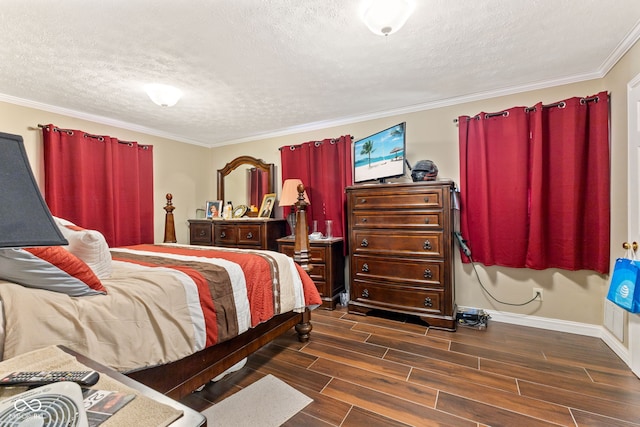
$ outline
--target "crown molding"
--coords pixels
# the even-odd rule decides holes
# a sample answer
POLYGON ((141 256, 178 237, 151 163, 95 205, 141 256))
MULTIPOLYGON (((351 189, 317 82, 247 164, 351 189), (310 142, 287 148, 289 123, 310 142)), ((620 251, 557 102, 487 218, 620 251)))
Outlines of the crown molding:
POLYGON ((601 77, 605 76, 626 53, 640 38, 640 21, 632 29, 629 33, 618 45, 604 61, 600 68, 601 77))
POLYGON ((101 124, 168 139, 171 140, 209 148, 209 144, 189 139, 173 134, 123 121, 117 120, 102 116, 82 112, 75 110, 65 108, 3 94, 0 94, 0 101, 21 106, 40 110, 101 124))

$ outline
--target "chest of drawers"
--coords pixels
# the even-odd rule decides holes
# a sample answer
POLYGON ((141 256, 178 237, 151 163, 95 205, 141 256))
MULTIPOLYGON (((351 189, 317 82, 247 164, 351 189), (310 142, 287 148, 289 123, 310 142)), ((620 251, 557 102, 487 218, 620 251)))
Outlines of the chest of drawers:
POLYGON ((380 309, 418 316, 432 327, 455 331, 456 309, 454 295, 453 264, 453 217, 451 209, 451 200, 454 183, 448 180, 413 183, 358 185, 347 188, 348 199, 350 252, 350 292, 349 313, 364 314, 373 309, 380 309))
MULTIPOLYGON (((334 310, 340 298, 340 293, 345 292, 344 279, 344 269, 343 238, 333 238, 327 239, 310 240, 310 264, 313 267, 309 274, 316 285, 322 299, 322 308, 334 310)), ((294 257, 294 250, 295 240, 290 237, 278 239, 279 252, 283 253, 291 257, 294 257)))
POLYGON ((201 219, 197 220, 189 220, 190 236, 190 244, 195 245, 200 245, 230 247, 249 249, 260 249, 277 250, 277 239, 281 237, 285 234, 285 219, 276 219, 256 218, 258 219, 212 220, 201 219))

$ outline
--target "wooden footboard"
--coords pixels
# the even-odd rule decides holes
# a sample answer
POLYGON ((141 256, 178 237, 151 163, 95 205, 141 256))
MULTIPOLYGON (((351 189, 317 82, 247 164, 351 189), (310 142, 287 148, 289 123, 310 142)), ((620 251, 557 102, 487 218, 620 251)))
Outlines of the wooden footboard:
POLYGON ((265 322, 235 338, 203 350, 180 360, 167 364, 128 373, 127 376, 152 388, 174 399, 179 400, 262 347, 288 330, 295 326, 300 341, 304 342, 308 340, 311 329, 310 312, 307 308, 304 313, 287 313, 279 315, 265 322))

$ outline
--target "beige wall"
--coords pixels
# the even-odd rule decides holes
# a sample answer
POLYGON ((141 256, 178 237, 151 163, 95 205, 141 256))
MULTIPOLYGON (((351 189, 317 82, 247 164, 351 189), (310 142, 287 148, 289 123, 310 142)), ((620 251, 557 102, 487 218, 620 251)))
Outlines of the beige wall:
MULTIPOLYGON (((407 121, 407 156, 412 164, 421 159, 431 159, 438 165, 441 177, 459 180, 457 127, 452 120, 460 115, 472 115, 482 111, 492 112, 518 105, 531 106, 537 102, 550 103, 569 97, 591 95, 603 90, 611 92, 612 213, 611 254, 612 263, 621 253, 619 244, 627 238, 626 123, 626 85, 640 70, 640 45, 636 44, 605 78, 590 81, 429 110, 246 143, 208 149, 15 105, 0 102, 0 131, 22 134, 37 177, 42 177, 42 153, 40 131, 32 129, 39 123, 53 123, 58 126, 81 129, 91 133, 104 134, 154 145, 155 186, 154 193, 157 208, 154 220, 156 241, 162 241, 164 218, 164 197, 167 192, 173 192, 178 242, 188 243, 187 219, 195 217, 195 208, 204 208, 205 200, 216 200, 216 171, 238 155, 250 155, 276 164, 277 183, 281 182, 279 147, 286 145, 350 134, 358 139, 403 121, 407 121)), ((522 307, 508 306, 494 302, 481 290, 470 266, 456 262, 456 302, 461 305, 598 325, 602 325, 604 300, 609 278, 589 271, 574 272, 552 269, 542 271, 478 266, 478 273, 485 287, 498 299, 519 303, 532 297, 532 287, 544 288, 544 301, 522 307)))

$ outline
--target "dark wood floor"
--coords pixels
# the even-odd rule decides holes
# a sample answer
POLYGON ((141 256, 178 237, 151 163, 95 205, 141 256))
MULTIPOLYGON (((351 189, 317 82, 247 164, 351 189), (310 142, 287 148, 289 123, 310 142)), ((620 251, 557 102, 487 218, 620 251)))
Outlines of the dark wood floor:
POLYGON ((245 368, 183 399, 183 403, 200 411, 268 374, 272 374, 315 400, 288 422, 286 426, 509 426, 640 426, 640 382, 620 359, 599 339, 493 322, 484 331, 460 327, 456 333, 433 330, 405 319, 392 320, 378 317, 349 315, 343 308, 335 311, 315 310, 312 317, 314 327, 310 343, 298 343, 292 330, 250 357, 245 368))

